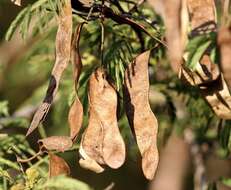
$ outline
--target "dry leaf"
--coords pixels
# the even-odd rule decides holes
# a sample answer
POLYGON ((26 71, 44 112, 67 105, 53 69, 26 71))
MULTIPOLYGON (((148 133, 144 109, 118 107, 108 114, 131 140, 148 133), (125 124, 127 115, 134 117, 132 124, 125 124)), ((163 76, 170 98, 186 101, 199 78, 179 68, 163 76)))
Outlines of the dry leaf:
POLYGON ((11 0, 11 2, 12 2, 16 5, 21 6, 21 0, 11 0))
POLYGON ((78 82, 82 67, 81 56, 80 57, 79 46, 80 34, 84 23, 82 23, 77 26, 72 43, 72 49, 71 53, 72 57, 72 61, 74 73, 75 88, 76 96, 75 100, 70 109, 68 116, 68 120, 70 128, 70 136, 73 141, 77 136, 82 125, 83 119, 83 107, 78 97, 77 90, 78 90, 77 85, 78 87, 78 82))
POLYGON ((221 68, 224 75, 224 77, 229 87, 231 88, 231 26, 227 27, 223 27, 219 30, 218 37, 218 42, 220 47, 221 61, 221 68))
POLYGON ((64 159, 50 152, 49 153, 49 177, 52 177, 60 175, 70 175, 70 168, 64 159))
POLYGON ((71 39, 72 31, 72 11, 71 4, 70 0, 67 0, 59 16, 59 25, 56 37, 56 57, 55 64, 53 68, 49 86, 47 90, 47 92, 42 104, 39 107, 35 114, 31 123, 30 127, 27 132, 27 136, 38 127, 39 123, 43 121, 47 114, 50 108, 52 102, 57 92, 62 73, 65 69, 66 68, 70 58, 71 39))
POLYGON ((157 168, 159 158, 158 154, 157 145, 157 137, 158 125, 157 120, 150 107, 149 102, 149 85, 148 66, 150 51, 146 51, 135 58, 135 60, 128 67, 125 72, 125 85, 124 89, 125 107, 130 126, 134 129, 135 134, 138 146, 141 153, 142 159, 142 167, 144 174, 146 178, 151 180, 153 178, 157 168))
POLYGON ((50 136, 52 137, 43 138, 45 139, 40 139, 38 142, 40 146, 40 149, 46 148, 44 149, 48 150, 54 150, 58 151, 63 152, 70 149, 71 148, 73 144, 71 139, 69 138, 71 137, 63 136, 50 136))
POLYGON ((106 74, 103 69, 98 69, 90 76, 89 88, 89 92, 90 114, 89 123, 88 127, 85 132, 82 139, 82 146, 85 152, 89 157, 95 161, 100 164, 106 164, 112 168, 118 168, 124 163, 125 159, 125 145, 118 128, 116 112, 117 110, 117 95, 115 89, 110 85, 106 79, 106 74))

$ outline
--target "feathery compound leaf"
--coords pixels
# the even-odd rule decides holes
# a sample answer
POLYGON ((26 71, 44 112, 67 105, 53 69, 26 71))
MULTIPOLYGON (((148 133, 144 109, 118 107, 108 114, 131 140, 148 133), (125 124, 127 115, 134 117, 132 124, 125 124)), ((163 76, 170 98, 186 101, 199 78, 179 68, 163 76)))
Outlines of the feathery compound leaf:
POLYGON ((150 51, 146 51, 135 58, 135 59, 127 68, 125 72, 124 100, 125 107, 130 126, 134 129, 135 135, 139 149, 141 153, 142 159, 142 166, 143 172, 146 178, 150 180, 154 177, 157 168, 159 157, 157 147, 157 137, 158 125, 157 120, 150 107, 149 102, 149 87, 148 66, 150 51))
POLYGON ((8 30, 7 31, 6 36, 5 34, 5 39, 8 41, 11 39, 15 31, 22 21, 30 8, 31 7, 27 7, 23 9, 17 16, 11 24, 8 30))
POLYGON ((36 186, 36 190, 52 189, 63 190, 91 190, 91 188, 86 184, 82 182, 75 179, 64 176, 56 176, 58 177, 53 177, 50 179, 49 179, 44 183, 37 187, 36 186))
POLYGON ((49 86, 44 100, 36 112, 31 123, 30 127, 27 132, 27 136, 37 128, 40 123, 44 120, 49 110, 58 89, 60 80, 63 72, 67 66, 68 63, 70 58, 71 41, 72 29, 72 11, 71 4, 70 0, 66 0, 63 8, 60 13, 59 18, 59 25, 56 37, 56 57, 55 64, 53 68, 49 86))
MULTIPOLYGON (((38 31, 42 22, 43 28, 43 33, 44 31, 45 25, 50 22, 51 19, 46 19, 54 17, 54 15, 50 16, 53 13, 55 13, 58 11, 57 10, 50 12, 51 14, 43 17, 44 18, 36 19, 38 18, 37 15, 39 11, 39 16, 42 16, 45 11, 47 13, 46 8, 50 9, 48 0, 37 0, 34 4, 30 5, 30 4, 22 10, 21 11, 13 21, 10 26, 5 36, 5 38, 8 42, 11 39, 17 28, 19 28, 19 32, 21 33, 23 39, 25 39, 27 37, 29 25, 30 26, 32 26, 33 29, 32 36, 38 33, 34 31, 38 31), (30 25, 30 22, 32 18, 33 16, 33 21, 35 21, 36 22, 31 25, 30 25)), ((56 5, 60 4, 60 0, 56 0, 58 1, 55 1, 55 5, 56 5)))

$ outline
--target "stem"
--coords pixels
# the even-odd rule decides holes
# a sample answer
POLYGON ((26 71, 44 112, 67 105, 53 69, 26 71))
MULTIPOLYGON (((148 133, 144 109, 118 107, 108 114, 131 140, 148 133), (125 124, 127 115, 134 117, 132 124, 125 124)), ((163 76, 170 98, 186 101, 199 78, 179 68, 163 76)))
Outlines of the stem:
POLYGON ((17 161, 21 163, 26 163, 36 158, 43 153, 41 150, 40 151, 31 157, 27 159, 22 159, 18 157, 17 156, 17 161))
POLYGON ((104 29, 105 31, 103 21, 102 19, 100 23, 101 29, 101 45, 100 49, 101 55, 101 67, 104 63, 104 58, 103 60, 104 50, 104 35, 105 35, 104 31, 105 33, 104 29))
POLYGON ((90 10, 87 16, 86 21, 88 22, 94 8, 94 3, 90 10))

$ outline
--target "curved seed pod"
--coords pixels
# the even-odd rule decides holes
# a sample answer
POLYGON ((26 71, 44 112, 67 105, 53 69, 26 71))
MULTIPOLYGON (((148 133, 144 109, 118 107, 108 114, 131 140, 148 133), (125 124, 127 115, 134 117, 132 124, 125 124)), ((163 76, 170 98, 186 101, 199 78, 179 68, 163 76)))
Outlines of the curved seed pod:
POLYGON ((130 126, 134 129, 135 134, 138 146, 141 153, 142 159, 142 167, 144 174, 146 178, 151 180, 153 178, 157 168, 159 157, 157 147, 157 137, 158 125, 157 120, 150 107, 149 102, 149 87, 148 66, 150 51, 146 51, 135 58, 135 59, 128 67, 125 72, 125 82, 124 91, 125 107, 130 126))
POLYGON ((224 26, 219 30, 218 37, 218 42, 220 47, 221 57, 221 68, 224 75, 224 77, 229 87, 231 88, 231 25, 228 27, 224 27, 224 26))
POLYGON ((50 152, 49 153, 49 177, 52 177, 60 175, 70 175, 70 168, 64 159, 50 152))
POLYGON ((65 136, 50 136, 52 137, 43 138, 45 139, 40 139, 38 142, 40 146, 40 149, 45 148, 47 150, 54 150, 58 151, 63 152, 70 149, 71 148, 73 144, 71 139, 69 137, 65 136))
POLYGON ((89 125, 84 135, 83 134, 82 146, 87 155, 91 158, 95 160, 100 164, 106 164, 112 168, 118 168, 124 163, 125 159, 125 145, 118 128, 116 113, 117 109, 117 95, 115 89, 110 85, 106 79, 106 74, 103 69, 98 69, 90 76, 89 89, 90 115, 89 121, 89 125))
POLYGON ((69 111, 68 118, 68 120, 70 128, 70 136, 73 141, 77 136, 80 129, 82 125, 83 119, 83 107, 79 99, 77 94, 78 86, 78 82, 82 67, 82 63, 80 54, 79 50, 79 46, 80 34, 84 23, 82 23, 78 25, 75 32, 72 43, 72 49, 71 53, 72 57, 72 61, 74 73, 75 88, 76 96, 75 100, 72 105, 69 111))
POLYGON ((59 25, 56 37, 56 58, 51 77, 48 89, 45 97, 42 104, 40 105, 38 109, 34 115, 33 119, 29 128, 26 135, 27 136, 37 128, 40 123, 44 120, 49 110, 55 96, 57 92, 60 80, 63 72, 67 66, 70 58, 71 39, 72 33, 72 11, 71 4, 70 0, 66 0, 64 5, 60 13, 58 21, 59 21, 59 25))

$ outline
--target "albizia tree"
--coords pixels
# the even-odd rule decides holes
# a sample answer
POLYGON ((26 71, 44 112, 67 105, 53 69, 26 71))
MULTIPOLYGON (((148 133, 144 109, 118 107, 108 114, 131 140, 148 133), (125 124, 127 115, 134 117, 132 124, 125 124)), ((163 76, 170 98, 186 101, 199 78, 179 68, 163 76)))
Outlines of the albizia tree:
MULTIPOLYGON (((130 160, 140 156, 136 164, 140 166, 145 177, 153 182, 152 189, 217 189, 222 185, 231 187, 231 181, 226 174, 211 178, 206 167, 206 159, 212 155, 228 160, 224 167, 230 167, 229 162, 231 146, 230 134, 231 130, 231 97, 230 93, 231 77, 231 21, 229 0, 150 0, 146 1, 110 0, 93 1, 81 0, 38 0, 31 4, 25 1, 11 0, 17 6, 23 7, 6 32, 6 40, 10 40, 14 34, 20 33, 24 43, 19 47, 20 52, 16 60, 10 59, 4 63, 2 70, 3 76, 20 81, 22 76, 24 83, 30 83, 29 97, 19 90, 22 97, 8 114, 6 101, 0 101, 0 123, 2 134, 0 145, 0 156, 0 171, 2 188, 21 189, 91 189, 88 185, 70 177, 78 165, 99 175, 110 168, 117 169, 130 160), (61 154, 70 153, 76 162, 69 165, 61 154), (20 132, 9 130, 14 126, 18 128, 29 128, 20 132), (194 169, 186 167, 191 161, 194 169), (185 184, 189 172, 193 173, 185 184), (174 137, 181 141, 174 143, 174 137), (183 151, 187 145, 189 151, 183 151), (14 66, 18 71, 12 71, 14 66), (181 152, 177 155, 178 148, 181 152), (191 154, 191 159, 186 158, 191 154)), ((7 79, 1 88, 4 99, 12 103, 7 97, 7 79)), ((115 184, 107 188, 112 189, 115 184)))

